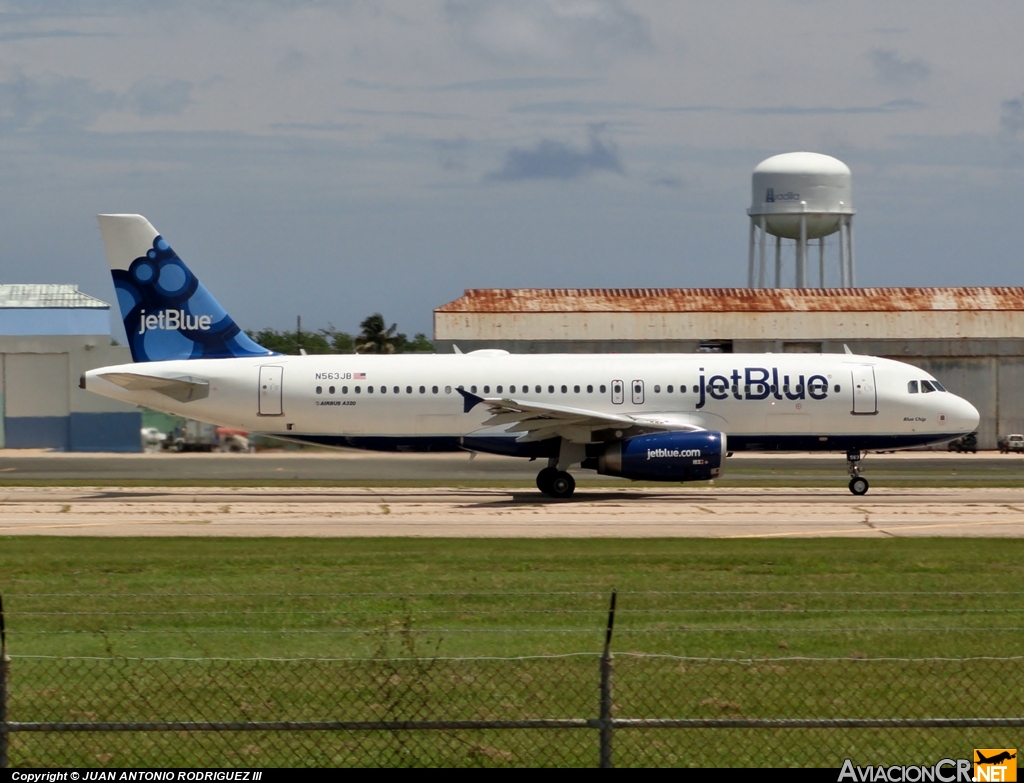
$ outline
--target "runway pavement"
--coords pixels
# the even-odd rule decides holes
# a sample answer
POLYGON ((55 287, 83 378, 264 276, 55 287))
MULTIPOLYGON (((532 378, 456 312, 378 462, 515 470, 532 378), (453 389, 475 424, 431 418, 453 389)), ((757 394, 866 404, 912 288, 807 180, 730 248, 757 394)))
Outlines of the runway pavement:
POLYGON ((0 535, 129 536, 306 536, 310 537, 391 536, 450 537, 815 537, 1024 536, 1024 489, 879 489, 857 499, 842 486, 831 489, 727 489, 723 488, 615 489, 581 489, 571 500, 553 501, 535 491, 492 488, 154 488, 9 487, 0 489, 0 535))

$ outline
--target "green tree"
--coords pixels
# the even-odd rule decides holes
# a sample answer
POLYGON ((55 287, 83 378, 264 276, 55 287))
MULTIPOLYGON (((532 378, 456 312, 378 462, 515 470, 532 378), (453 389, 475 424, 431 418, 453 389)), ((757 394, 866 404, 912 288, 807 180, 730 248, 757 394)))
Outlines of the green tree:
POLYGON ((381 313, 374 313, 362 321, 360 325, 362 332, 356 339, 355 349, 357 353, 366 353, 389 354, 401 349, 408 341, 405 335, 397 332, 397 324, 393 323, 390 327, 386 326, 386 322, 381 313))

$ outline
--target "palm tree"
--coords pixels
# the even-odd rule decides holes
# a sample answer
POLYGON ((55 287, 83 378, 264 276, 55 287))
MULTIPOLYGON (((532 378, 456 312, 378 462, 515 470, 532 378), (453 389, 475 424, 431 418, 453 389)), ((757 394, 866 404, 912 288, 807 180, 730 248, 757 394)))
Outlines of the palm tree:
POLYGON ((397 323, 387 327, 384 318, 379 312, 367 317, 360 325, 362 332, 356 339, 356 353, 392 353, 396 350, 393 341, 396 335, 397 323))

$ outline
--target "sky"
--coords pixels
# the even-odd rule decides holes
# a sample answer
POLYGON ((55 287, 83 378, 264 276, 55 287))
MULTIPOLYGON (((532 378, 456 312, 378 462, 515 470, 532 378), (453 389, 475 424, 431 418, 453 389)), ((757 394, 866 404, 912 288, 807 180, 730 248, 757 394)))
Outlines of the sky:
MULTIPOLYGON (((852 169, 857 280, 860 286, 1021 285, 1024 193, 1024 2, 996 0, 970 4, 945 0, 804 0, 691 2, 669 0, 0 0, 0 283, 72 283, 109 303, 115 300, 94 215, 103 211, 145 214, 244 329, 318 327, 355 331, 365 315, 379 311, 405 333, 432 332, 432 309, 476 287, 726 287, 746 285, 751 171, 763 158, 803 149, 835 156, 852 169)), ((838 283, 835 247, 829 282, 838 283)))

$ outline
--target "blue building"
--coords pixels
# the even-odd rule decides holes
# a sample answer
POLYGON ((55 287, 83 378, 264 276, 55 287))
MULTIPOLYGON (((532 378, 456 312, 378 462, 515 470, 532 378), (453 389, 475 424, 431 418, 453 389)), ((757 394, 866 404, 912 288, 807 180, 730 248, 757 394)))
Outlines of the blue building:
POLYGON ((110 305, 80 292, 75 285, 0 285, 0 410, 2 414, 0 448, 47 448, 70 451, 140 452, 141 413, 137 408, 78 389, 78 380, 83 372, 97 367, 132 362, 128 348, 110 344, 110 305))

